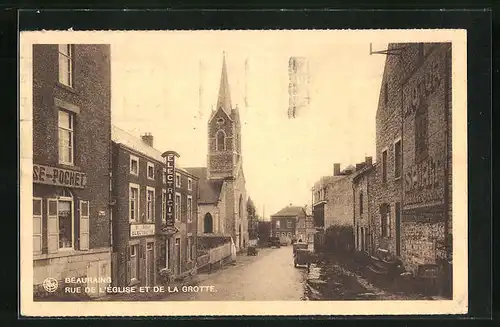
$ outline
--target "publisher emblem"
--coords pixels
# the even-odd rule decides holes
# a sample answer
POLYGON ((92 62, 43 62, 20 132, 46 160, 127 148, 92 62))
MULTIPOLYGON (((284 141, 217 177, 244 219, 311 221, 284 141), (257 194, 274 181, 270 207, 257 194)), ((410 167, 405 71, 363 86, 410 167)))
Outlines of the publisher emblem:
POLYGON ((52 293, 56 291, 58 287, 58 282, 55 278, 49 277, 44 280, 42 285, 46 292, 52 293))

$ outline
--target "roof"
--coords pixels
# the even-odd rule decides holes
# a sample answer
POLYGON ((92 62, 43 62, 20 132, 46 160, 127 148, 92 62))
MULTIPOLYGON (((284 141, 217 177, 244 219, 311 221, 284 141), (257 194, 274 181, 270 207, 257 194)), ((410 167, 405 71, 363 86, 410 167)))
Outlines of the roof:
POLYGON ((222 187, 223 183, 223 180, 211 180, 207 179, 207 167, 189 167, 185 170, 193 175, 199 178, 198 184, 199 190, 199 196, 198 203, 203 204, 203 203, 208 204, 217 203, 219 200, 222 187))
MULTIPOLYGON (((123 145, 132 150, 139 153, 163 163, 166 159, 162 157, 162 152, 148 145, 141 139, 120 128, 116 126, 112 125, 112 135, 111 137, 113 142, 123 145)), ((183 168, 177 167, 175 169, 186 172, 183 168)))
POLYGON ((287 206, 279 211, 273 215, 271 216, 273 217, 278 216, 282 217, 285 216, 298 216, 304 214, 304 208, 300 206, 287 206))

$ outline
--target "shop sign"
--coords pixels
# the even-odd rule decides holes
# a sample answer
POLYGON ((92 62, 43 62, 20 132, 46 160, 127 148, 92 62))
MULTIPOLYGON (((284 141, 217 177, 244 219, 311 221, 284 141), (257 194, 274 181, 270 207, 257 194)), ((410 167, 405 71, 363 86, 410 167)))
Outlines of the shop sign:
POLYGON ((428 159, 413 165, 407 169, 404 175, 404 204, 407 205, 423 204, 431 202, 433 203, 440 202, 440 203, 444 202, 444 166, 442 160, 441 160, 430 157, 428 159))
POLYGON ((130 236, 133 237, 146 236, 150 236, 155 234, 155 225, 153 224, 131 224, 130 227, 130 236))
POLYGON ((167 197, 166 202, 166 222, 162 227, 162 231, 168 233, 176 233, 175 222, 175 193, 176 189, 175 184, 175 163, 176 159, 180 155, 174 151, 167 151, 161 155, 166 158, 166 185, 167 183, 166 194, 167 197))
POLYGON ((61 186, 73 188, 85 188, 87 181, 87 177, 85 173, 65 169, 42 165, 37 164, 33 164, 33 183, 61 186))
POLYGON ((405 118, 412 117, 420 107, 427 104, 431 96, 443 85, 444 69, 444 64, 445 60, 444 56, 432 56, 434 57, 429 59, 420 70, 406 85, 404 89, 403 104, 405 118))

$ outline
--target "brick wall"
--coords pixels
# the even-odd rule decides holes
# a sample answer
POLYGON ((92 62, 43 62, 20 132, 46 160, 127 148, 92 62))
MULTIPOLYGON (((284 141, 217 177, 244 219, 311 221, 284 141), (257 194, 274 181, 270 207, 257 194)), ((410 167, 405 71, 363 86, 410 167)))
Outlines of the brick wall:
MULTIPOLYGON (((110 233, 108 207, 109 201, 109 183, 111 123, 110 100, 111 95, 110 78, 110 45, 74 45, 73 55, 74 59, 74 87, 70 88, 58 83, 58 45, 33 45, 33 163, 81 171, 87 174, 87 184, 85 189, 72 189, 76 204, 80 200, 90 200, 89 249, 110 247, 110 233), (75 114, 74 127, 75 148, 74 157, 74 166, 66 166, 58 163, 58 110, 55 98, 79 108, 80 112, 75 114), (104 216, 98 213, 105 212, 104 216)), ((54 195, 55 187, 37 185, 34 191, 40 192, 38 196, 48 197, 54 195)), ((75 235, 79 235, 79 212, 75 209, 75 235)), ((46 233, 46 217, 43 218, 43 227, 46 233)), ((44 245, 46 251, 46 239, 44 245)))
POLYGON ((208 125, 208 144, 209 148, 208 161, 208 168, 209 174, 212 174, 224 176, 228 176, 232 174, 233 166, 234 165, 233 158, 234 140, 233 140, 235 132, 234 123, 223 110, 218 110, 208 125), (225 146, 226 146, 225 151, 216 151, 216 137, 219 130, 224 131, 226 137, 225 146), (219 119, 223 119, 224 123, 221 125, 217 124, 219 119))

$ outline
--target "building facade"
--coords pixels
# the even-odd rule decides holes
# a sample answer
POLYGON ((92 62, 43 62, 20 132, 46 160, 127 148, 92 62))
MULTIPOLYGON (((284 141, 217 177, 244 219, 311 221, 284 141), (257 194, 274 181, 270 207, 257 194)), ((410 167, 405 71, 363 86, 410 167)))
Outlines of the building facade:
POLYGON ((271 226, 272 230, 271 232, 273 236, 278 237, 288 243, 291 243, 292 239, 298 239, 300 235, 304 242, 305 241, 306 233, 305 225, 306 221, 306 213, 303 207, 290 205, 282 209, 276 213, 271 216, 271 226))
POLYGON ((315 183, 312 189, 313 205, 313 214, 316 227, 320 227, 326 229, 331 226, 353 226, 353 203, 352 180, 355 169, 352 165, 341 171, 340 164, 336 163, 334 166, 333 176, 325 176, 315 183))
MULTIPOLYGON (((110 283, 111 275, 110 192, 110 150, 111 122, 110 45, 96 44, 33 45, 33 260, 35 296, 45 294, 40 286, 48 278, 57 279, 62 290, 68 278, 88 278, 88 282, 77 286, 105 286, 110 283)), ((100 296, 97 290, 89 296, 100 296)))
POLYGON ((374 254, 374 226, 372 221, 373 217, 374 206, 373 195, 371 194, 372 188, 374 167, 370 161, 358 168, 353 179, 353 195, 354 201, 353 205, 354 221, 354 231, 355 247, 357 251, 362 251, 369 254, 374 254))
POLYGON ((416 273, 422 265, 435 264, 451 271, 451 242, 452 238, 451 187, 451 45, 447 43, 410 43, 388 45, 393 54, 387 56, 383 77, 377 116, 377 161, 375 191, 376 207, 380 215, 375 221, 380 232, 375 241, 376 245, 401 258, 407 270, 416 273))
POLYGON ((164 284, 166 269, 173 279, 196 273, 197 245, 197 197, 198 187, 197 178, 181 168, 169 166, 160 152, 153 147, 153 136, 149 134, 143 135, 141 140, 114 126, 112 130, 113 146, 113 182, 112 186, 113 202, 113 229, 114 243, 113 252, 114 258, 113 281, 116 286, 152 286, 164 284), (175 231, 164 232, 169 214, 169 202, 174 206, 175 231), (176 175, 168 178, 168 173, 171 168, 176 175))
POLYGON ((208 146, 207 167, 199 167, 185 168, 189 172, 198 177, 200 185, 199 200, 199 226, 200 234, 209 237, 211 235, 228 236, 232 238, 237 251, 247 248, 249 238, 248 231, 248 223, 246 207, 247 197, 242 161, 241 134, 241 127, 239 109, 232 107, 225 57, 223 57, 221 79, 216 110, 213 110, 208 121, 208 146))

